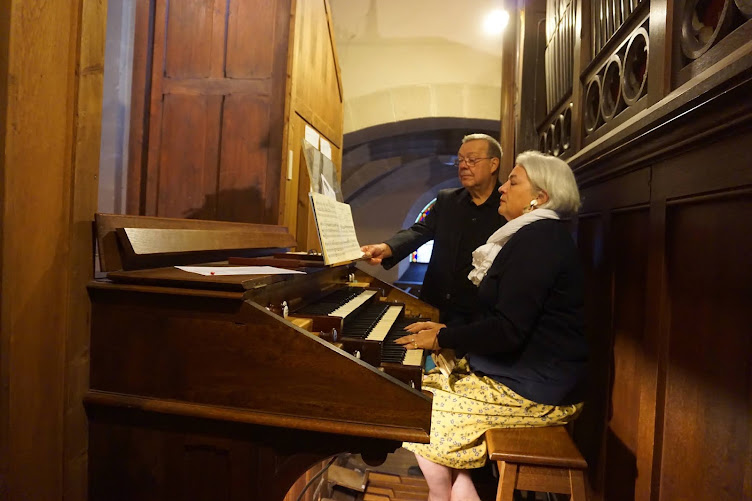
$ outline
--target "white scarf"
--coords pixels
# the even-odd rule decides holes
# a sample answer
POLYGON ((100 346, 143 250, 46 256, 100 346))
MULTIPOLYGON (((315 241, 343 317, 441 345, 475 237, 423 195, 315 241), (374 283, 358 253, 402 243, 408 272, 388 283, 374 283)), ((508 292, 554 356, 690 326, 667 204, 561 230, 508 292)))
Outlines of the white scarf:
POLYGON ((474 269, 469 273, 468 277, 477 287, 481 282, 502 248, 511 237, 521 228, 533 222, 543 219, 560 219, 558 214, 554 211, 549 209, 537 209, 520 216, 508 222, 495 232, 488 238, 487 243, 477 248, 472 254, 472 262, 474 269))

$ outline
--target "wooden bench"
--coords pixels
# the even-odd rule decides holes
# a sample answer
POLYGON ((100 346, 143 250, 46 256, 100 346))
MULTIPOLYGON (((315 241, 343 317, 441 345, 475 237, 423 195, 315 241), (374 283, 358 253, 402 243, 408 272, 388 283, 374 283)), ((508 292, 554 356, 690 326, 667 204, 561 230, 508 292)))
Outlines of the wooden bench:
POLYGON ((587 497, 585 479, 587 464, 563 425, 554 427, 495 429, 488 430, 485 434, 489 458, 497 463, 499 472, 499 480, 496 501, 512 501, 515 489, 529 491, 571 494, 571 501, 586 501, 587 497))

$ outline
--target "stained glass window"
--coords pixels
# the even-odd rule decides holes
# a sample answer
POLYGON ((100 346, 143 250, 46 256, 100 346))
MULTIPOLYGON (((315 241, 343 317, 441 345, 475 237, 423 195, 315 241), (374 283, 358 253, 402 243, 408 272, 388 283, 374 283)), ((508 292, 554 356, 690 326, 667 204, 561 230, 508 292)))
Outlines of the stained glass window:
MULTIPOLYGON (((432 240, 425 243, 410 255, 409 262, 428 263, 432 253, 434 241, 432 240)), ((432 209, 436 201, 435 197, 432 201, 427 204, 419 214, 415 222, 422 222, 432 209)))

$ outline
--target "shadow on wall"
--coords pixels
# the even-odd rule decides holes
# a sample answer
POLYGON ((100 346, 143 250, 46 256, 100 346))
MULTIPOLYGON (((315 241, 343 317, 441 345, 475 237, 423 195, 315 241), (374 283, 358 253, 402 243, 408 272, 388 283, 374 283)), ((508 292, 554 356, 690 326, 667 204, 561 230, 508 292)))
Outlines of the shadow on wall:
POLYGON ((184 218, 236 222, 252 223, 275 224, 267 214, 271 212, 264 199, 263 195, 258 187, 251 186, 246 188, 223 190, 213 194, 206 195, 201 206, 183 210, 180 214, 168 215, 164 217, 179 217, 184 218))
MULTIPOLYGON (((401 229, 411 225, 425 206, 434 198, 441 189, 460 187, 456 169, 452 164, 464 136, 478 131, 497 137, 500 129, 499 121, 427 118, 383 125, 345 135, 342 168, 342 188, 345 201, 350 204, 359 242, 365 244, 382 242, 401 229)), ((367 272, 391 284, 406 271, 408 264, 406 259, 390 270, 364 264, 358 264, 367 272)))

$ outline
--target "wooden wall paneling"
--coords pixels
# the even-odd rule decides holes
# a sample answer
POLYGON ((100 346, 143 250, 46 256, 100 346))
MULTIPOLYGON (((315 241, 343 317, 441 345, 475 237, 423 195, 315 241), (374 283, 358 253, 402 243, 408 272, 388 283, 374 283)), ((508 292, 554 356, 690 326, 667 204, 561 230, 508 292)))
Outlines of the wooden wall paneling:
POLYGON ((604 498, 613 501, 634 499, 636 476, 645 473, 637 470, 638 429, 639 421, 642 359, 645 322, 645 288, 653 285, 647 271, 648 253, 649 249, 645 244, 649 239, 649 211, 645 205, 634 209, 620 210, 612 212, 607 252, 611 256, 612 328, 613 340, 611 358, 609 406, 605 442, 605 479, 604 498))
POLYGON ((608 212, 594 212, 579 216, 577 227, 577 241, 582 261, 585 280, 585 317, 586 335, 590 344, 589 385, 584 409, 575 424, 575 439, 589 466, 589 482, 594 492, 595 499, 603 499, 604 483, 605 430, 609 408, 609 388, 612 345, 611 322, 611 288, 608 257, 606 253, 606 246, 609 222, 608 212))
POLYGON ((282 169, 282 184, 280 198, 284 198, 283 224, 294 230, 299 250, 320 249, 308 195, 310 184, 302 149, 306 125, 313 127, 332 147, 332 155, 338 177, 341 177, 341 151, 343 135, 343 98, 340 73, 329 6, 327 0, 303 0, 296 2, 292 34, 292 47, 289 88, 290 100, 286 129, 286 161, 282 169), (293 156, 292 165, 287 157, 291 151, 293 156), (286 175, 291 164, 292 176, 286 175))
POLYGON ((78 46, 76 67, 77 95, 72 163, 73 167, 72 180, 71 226, 68 236, 71 253, 70 263, 66 266, 70 272, 67 311, 65 378, 66 395, 64 413, 65 424, 63 470, 63 499, 82 500, 87 498, 87 468, 88 424, 82 401, 88 387, 89 369, 89 324, 90 306, 85 286, 93 277, 94 259, 91 225, 92 215, 96 211, 98 198, 99 163, 106 35, 107 3, 83 1, 80 5, 80 31, 77 35, 78 46))
POLYGON ((106 9, 102 3, 77 1, 39 5, 19 0, 0 1, 0 109, 0 291, 0 485, 0 499, 85 499, 86 440, 80 396, 88 372, 85 343, 88 336, 88 304, 84 288, 92 273, 91 212, 96 207, 106 9))
MULTIPOLYGON (((137 36, 137 71, 146 66, 142 59, 152 56, 149 86, 141 85, 134 90, 148 92, 150 104, 147 116, 138 122, 148 129, 148 153, 144 164, 131 163, 130 181, 141 180, 141 190, 129 194, 143 199, 129 202, 129 208, 137 208, 144 214, 171 217, 188 217, 248 222, 277 223, 279 218, 280 174, 282 157, 290 17, 290 0, 205 0, 198 2, 178 2, 168 8, 165 2, 156 3, 153 18, 140 11, 138 31, 149 36, 137 36)), ((138 115, 138 102, 134 101, 133 115, 138 115)))
MULTIPOLYGON (((146 164, 142 167, 142 192, 143 200, 138 205, 143 207, 143 215, 159 216, 158 207, 158 182, 159 176, 158 167, 161 154, 162 111, 163 95, 162 83, 164 71, 166 44, 166 38, 164 31, 167 20, 167 5, 163 2, 155 2, 153 21, 149 27, 149 36, 145 39, 137 40, 143 43, 150 43, 149 50, 152 65, 149 74, 151 81, 149 85, 150 93, 146 99, 149 104, 147 126, 149 131, 145 133, 147 140, 146 164)), ((137 63, 133 63, 135 68, 137 63)))
POLYGON ((295 50, 293 72, 293 86, 292 90, 293 110, 298 113, 309 123, 335 145, 341 148, 343 131, 343 98, 340 73, 331 21, 330 10, 327 0, 299 0, 296 7, 295 50))
POLYGON ((668 207, 666 222, 666 249, 668 285, 670 298, 670 326, 666 378, 660 486, 660 499, 701 499, 734 500, 750 498, 749 486, 743 482, 751 467, 752 431, 750 424, 752 401, 750 386, 752 379, 752 345, 749 300, 752 295, 752 269, 749 265, 749 257, 752 253, 752 238, 748 223, 752 217, 752 191, 696 199, 685 199, 668 207))
POLYGON ((648 31, 650 39, 649 43, 647 95, 649 107, 658 102, 671 91, 673 46, 674 30, 674 22, 675 0, 650 0, 649 27, 648 31))
POLYGON ((709 145, 697 140, 694 149, 685 149, 684 154, 675 156, 660 163, 660 167, 655 170, 652 182, 654 192, 668 199, 675 199, 704 193, 723 192, 739 187, 752 185, 752 172, 746 152, 752 139, 752 115, 747 118, 747 123, 738 125, 733 134, 724 134, 709 145))
MULTIPOLYGON (((3 229, 7 223, 5 214, 6 210, 4 202, 8 175, 6 171, 9 138, 7 125, 10 112, 9 104, 12 100, 8 91, 11 87, 7 84, 11 71, 16 71, 10 67, 11 27, 11 16, 0 16, 0 176, 0 358, 0 496, 7 497, 10 487, 9 475, 10 471, 11 436, 10 429, 10 354, 11 338, 7 333, 7 329, 5 321, 8 315, 5 311, 2 292, 6 286, 5 275, 5 260, 8 253, 5 248, 5 242, 7 238, 3 229)), ((0 0, 0 7, 6 12, 10 12, 11 0, 0 0)))
MULTIPOLYGON (((643 168, 638 170, 623 172, 618 175, 603 178, 599 178, 597 184, 587 178, 584 182, 578 174, 578 181, 581 191, 582 203, 581 213, 585 214, 591 212, 632 207, 649 203, 651 195, 651 173, 649 169, 643 168)), ((601 170, 612 170, 619 165, 618 161, 602 162, 598 165, 601 170)), ((576 168, 574 173, 579 174, 576 168)))
POLYGON ((189 78, 208 78, 211 74, 212 44, 206 41, 213 41, 213 14, 214 0, 202 0, 197 2, 176 2, 164 3, 164 13, 169 17, 165 19, 166 23, 159 28, 164 29, 166 49, 164 55, 164 76, 168 78, 182 79, 189 78))
POLYGON ((165 9, 165 24, 155 24, 155 38, 166 34, 163 67, 153 74, 160 82, 163 93, 152 95, 152 100, 158 99, 162 110, 158 144, 160 153, 158 163, 150 165, 150 170, 156 170, 156 210, 153 214, 168 217, 194 217, 208 219, 216 219, 217 203, 217 155, 220 130, 220 107, 223 99, 201 85, 186 89, 191 82, 221 79, 223 75, 223 60, 224 22, 214 31, 216 17, 224 20, 224 9, 220 7, 215 14, 214 1, 206 0, 202 2, 176 2, 168 8, 161 4, 158 9, 165 9))
MULTIPOLYGON (((743 155, 752 136, 748 123, 736 133, 696 142, 696 148, 666 160, 654 168, 653 181, 654 203, 660 238, 665 238, 665 251, 658 257, 665 268, 666 290, 660 312, 656 313, 660 326, 655 332, 660 339, 656 344, 661 351, 655 395, 645 395, 646 400, 655 402, 655 435, 645 437, 646 456, 653 454, 653 477, 649 492, 645 486, 642 491, 667 499, 690 497, 721 499, 742 499, 750 497, 751 486, 749 476, 752 453, 752 431, 749 426, 752 409, 749 332, 750 318, 746 307, 752 294, 749 283, 750 235, 743 222, 749 217, 752 174, 743 155), (698 473, 694 464, 701 465, 712 473, 698 473), (693 471, 701 477, 690 478, 693 471)), ((644 421, 646 434, 649 415, 644 421)))
POLYGON ((285 136, 287 148, 284 156, 285 160, 281 169, 282 187, 280 208, 281 212, 279 224, 286 226, 293 235, 297 235, 298 191, 298 185, 301 168, 304 168, 301 142, 302 134, 300 130, 301 121, 297 115, 288 115, 285 130, 285 136))
MULTIPOLYGON (((242 94, 225 96, 224 101, 224 110, 222 114, 222 131, 220 161, 221 167, 218 183, 218 196, 222 198, 218 206, 217 216, 219 220, 238 221, 250 221, 256 219, 258 214, 267 214, 267 205, 272 206, 274 202, 267 198, 265 187, 273 180, 276 187, 277 172, 272 174, 267 171, 270 149, 261 143, 269 138, 272 134, 269 118, 271 111, 269 102, 254 95, 242 94)), ((279 196, 275 193, 274 200, 279 196)))
MULTIPOLYGON (((284 138, 288 113, 287 109, 289 92, 288 84, 291 35, 293 7, 296 1, 290 0, 277 0, 272 21, 274 25, 274 53, 272 61, 272 78, 274 83, 269 91, 271 110, 269 116, 269 126, 270 134, 267 146, 268 152, 266 182, 264 194, 265 205, 264 218, 264 223, 279 224, 280 204, 280 198, 283 187, 280 171, 285 172, 286 166, 283 162, 286 143, 284 138)), ((246 15, 253 16, 258 16, 258 9, 253 9, 246 15)), ((248 36, 253 39, 253 31, 248 36)))
POLYGON ((591 347, 590 387, 585 409, 575 425, 575 437, 589 463, 590 481, 595 499, 621 499, 634 490, 636 440, 634 434, 638 420, 637 412, 638 382, 622 378, 638 371, 640 359, 638 354, 641 337, 638 308, 644 308, 644 287, 646 275, 647 250, 644 245, 647 232, 647 205, 650 199, 650 170, 643 168, 596 184, 586 183, 581 186, 583 205, 577 228, 578 241, 586 278, 586 328, 591 347))
POLYGON ((145 169, 148 157, 148 126, 151 84, 152 55, 150 39, 154 12, 154 0, 137 2, 135 7, 134 36, 131 102, 128 153, 128 163, 126 195, 126 214, 145 214, 145 184, 146 174, 145 169))
POLYGON ((287 22, 288 26, 289 40, 287 45, 286 74, 284 89, 284 106, 282 120, 282 142, 281 163, 278 177, 280 190, 277 219, 276 223, 285 226, 292 231, 295 227, 293 219, 296 205, 296 184, 292 181, 297 178, 295 172, 299 159, 296 154, 297 149, 293 146, 292 129, 293 124, 292 115, 292 98, 295 45, 297 1, 291 3, 289 18, 287 22))
POLYGON ((268 43, 275 38, 276 23, 275 6, 276 2, 265 1, 262 5, 257 5, 262 2, 248 2, 230 1, 227 32, 226 76, 230 78, 244 79, 263 78, 274 73, 274 52, 268 50, 268 43))
MULTIPOLYGON (((215 212, 203 211, 205 194, 215 192, 216 188, 205 186, 204 170, 207 151, 212 148, 207 143, 207 133, 210 129, 209 117, 216 114, 210 112, 208 99, 204 96, 177 94, 166 94, 160 101, 161 115, 159 137, 159 150, 158 168, 155 173, 158 181, 151 187, 155 197, 155 215, 166 217, 189 217, 194 210, 200 214, 193 216, 205 219, 214 219, 215 212)), ((205 181, 216 183, 216 177, 205 181)))
POLYGON ((661 402, 661 387, 663 380, 660 372, 665 364, 665 322, 666 288, 664 255, 665 239, 665 199, 658 199, 651 194, 648 229, 649 237, 646 243, 648 247, 647 270, 645 298, 645 328, 638 368, 639 396, 639 411, 637 435, 637 476, 634 486, 634 500, 654 499, 657 492, 655 483, 660 474, 660 462, 656 460, 655 452, 661 437, 658 427, 663 406, 661 402))

